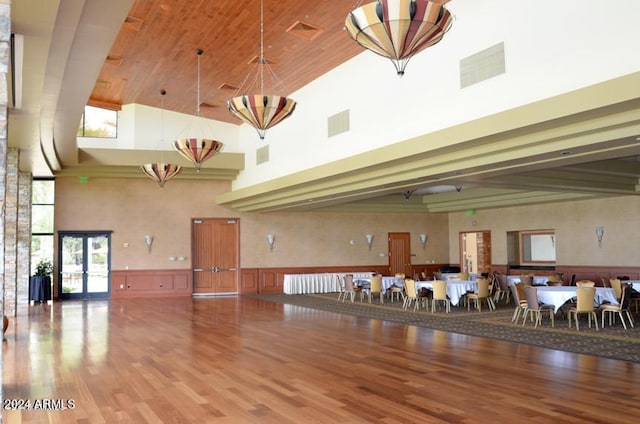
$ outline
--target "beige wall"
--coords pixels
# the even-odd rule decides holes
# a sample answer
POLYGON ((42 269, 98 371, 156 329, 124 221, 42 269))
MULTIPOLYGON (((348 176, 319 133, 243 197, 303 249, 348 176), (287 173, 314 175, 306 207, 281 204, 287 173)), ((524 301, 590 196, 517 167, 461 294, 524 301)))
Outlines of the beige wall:
POLYGON ((449 262, 458 264, 458 234, 462 231, 490 230, 492 237, 492 263, 501 265, 507 263, 507 254, 506 231, 545 229, 555 229, 556 237, 556 264, 561 265, 628 266, 640 266, 640 197, 633 196, 559 203, 476 211, 474 215, 463 213, 453 213, 449 215, 449 262), (595 226, 603 226, 605 231, 602 246, 598 246, 595 231, 595 226))
POLYGON ((153 181, 145 179, 92 179, 83 184, 76 178, 64 177, 56 179, 56 230, 112 230, 112 269, 177 269, 190 267, 190 223, 192 217, 240 217, 241 247, 241 267, 260 267, 371 265, 386 265, 389 259, 379 254, 387 252, 387 232, 411 232, 412 263, 419 264, 430 262, 440 263, 448 261, 448 216, 443 214, 282 213, 256 214, 241 214, 215 204, 215 196, 229 190, 229 183, 221 182, 170 180, 162 190, 153 181), (152 252, 148 254, 144 241, 144 234, 151 234, 155 237, 152 252), (269 251, 266 239, 266 234, 274 234, 276 239, 273 251, 269 251), (421 233, 429 234, 429 238, 424 249, 418 240, 421 233), (370 252, 365 237, 368 232, 375 236, 370 252), (187 257, 185 261, 170 261, 169 257, 187 257))

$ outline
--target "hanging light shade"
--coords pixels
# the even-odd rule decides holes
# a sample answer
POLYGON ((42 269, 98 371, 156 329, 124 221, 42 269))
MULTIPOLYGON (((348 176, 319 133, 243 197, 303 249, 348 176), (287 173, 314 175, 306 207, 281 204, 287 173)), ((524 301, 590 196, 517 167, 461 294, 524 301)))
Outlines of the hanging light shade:
POLYGON ((403 75, 409 60, 417 53, 439 42, 451 26, 453 18, 449 11, 442 5, 450 0, 379 0, 359 7, 351 11, 345 20, 345 26, 348 33, 357 43, 379 55, 391 59, 399 76, 403 75))
MULTIPOLYGON (((260 52, 260 56, 256 63, 256 76, 255 81, 259 79, 260 85, 260 94, 248 94, 238 95, 227 101, 227 105, 230 112, 235 116, 256 129, 261 140, 265 138, 266 130, 274 126, 291 115, 295 109, 297 103, 292 99, 284 96, 264 94, 264 71, 266 67, 272 78, 279 82, 270 67, 269 61, 264 58, 264 12, 263 1, 261 0, 260 52)), ((245 88, 244 83, 238 88, 236 94, 240 93, 245 88)), ((245 81, 249 79, 249 74, 245 81)))
MULTIPOLYGON (((197 172, 199 172, 203 163, 210 158, 221 151, 224 145, 222 142, 216 140, 204 138, 183 138, 174 140, 173 145, 177 152, 195 165, 197 172)), ((198 48, 196 52, 198 60, 197 87, 197 109, 196 118, 199 119, 200 115, 200 58, 204 51, 198 48)))
MULTIPOLYGON (((182 168, 180 165, 171 164, 171 163, 158 162, 156 163, 148 163, 141 165, 141 169, 144 174, 158 183, 161 188, 164 187, 164 183, 181 172, 182 168)), ((162 109, 161 124, 162 140, 164 144, 164 96, 166 92, 165 89, 161 90, 162 100, 162 109)))
POLYGON ((181 172, 182 166, 168 163, 148 163, 141 166, 141 170, 150 178, 156 181, 161 186, 159 187, 164 187, 164 183, 181 172))
POLYGON ((267 129, 277 124, 292 114, 296 106, 296 102, 289 98, 276 95, 269 95, 258 94, 254 95, 241 95, 228 100, 228 107, 230 112, 256 129, 261 139, 264 139, 267 129))
POLYGON ((183 139, 178 139, 174 141, 174 147, 182 156, 194 163, 197 171, 199 172, 202 164, 208 159, 220 152, 223 146, 223 143, 215 140, 209 139, 185 138, 183 139))

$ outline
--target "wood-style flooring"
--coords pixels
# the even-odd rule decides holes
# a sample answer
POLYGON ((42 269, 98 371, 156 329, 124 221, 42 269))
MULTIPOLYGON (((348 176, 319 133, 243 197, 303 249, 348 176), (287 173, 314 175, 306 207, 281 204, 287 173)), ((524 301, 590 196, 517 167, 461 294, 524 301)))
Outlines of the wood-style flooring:
POLYGON ((52 305, 24 306, 10 323, 3 346, 3 423, 278 423, 631 423, 640 420, 640 364, 599 358, 431 330, 423 328, 320 311, 244 297, 227 297, 214 299, 166 299, 56 302, 52 305), (5 407, 29 401, 31 410, 12 410, 5 407))

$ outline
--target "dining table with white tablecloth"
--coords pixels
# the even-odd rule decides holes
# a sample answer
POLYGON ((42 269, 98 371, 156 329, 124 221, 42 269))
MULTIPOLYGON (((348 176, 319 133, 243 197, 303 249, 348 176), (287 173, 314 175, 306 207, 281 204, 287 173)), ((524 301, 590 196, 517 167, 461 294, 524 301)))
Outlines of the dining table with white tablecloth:
MULTIPOLYGON (((533 285, 546 285, 547 282, 549 278, 549 276, 543 275, 534 275, 533 278, 533 285)), ((508 275, 507 278, 508 285, 513 285, 513 284, 521 282, 521 275, 508 275)))
POLYGON ((631 284, 634 290, 640 292, 640 280, 623 280, 620 282, 631 284))
MULTIPOLYGON (((387 289, 393 285, 400 287, 404 287, 404 278, 400 277, 390 276, 382 276, 382 293, 385 294, 387 289)), ((371 274, 366 276, 361 276, 357 279, 354 275, 354 284, 364 287, 367 290, 370 286, 371 274)))
MULTIPOLYGON (((452 305, 457 306, 462 296, 469 292, 476 292, 478 286, 477 281, 463 280, 452 280, 447 282, 446 291, 452 305)), ((433 291, 433 281, 416 281, 416 289, 426 288, 433 291)))
MULTIPOLYGON (((436 275, 437 279, 448 281, 450 280, 455 281, 459 281, 460 275, 460 273, 450 273, 436 272, 436 275)), ((474 272, 470 272, 469 274, 468 272, 468 280, 470 281, 474 281, 478 278, 480 274, 474 272)))
MULTIPOLYGON (((539 286, 541 287, 536 287, 539 301, 545 304, 554 305, 556 312, 568 301, 576 297, 576 286, 539 286)), ((614 305, 618 304, 613 288, 596 287, 595 300, 594 299, 596 306, 604 302, 608 302, 614 305)))
POLYGON ((339 273, 322 273, 300 274, 284 274, 283 291, 286 294, 330 293, 339 291, 339 285, 346 274, 353 274, 354 280, 368 278, 373 274, 370 272, 360 273, 354 273, 343 272, 339 273))

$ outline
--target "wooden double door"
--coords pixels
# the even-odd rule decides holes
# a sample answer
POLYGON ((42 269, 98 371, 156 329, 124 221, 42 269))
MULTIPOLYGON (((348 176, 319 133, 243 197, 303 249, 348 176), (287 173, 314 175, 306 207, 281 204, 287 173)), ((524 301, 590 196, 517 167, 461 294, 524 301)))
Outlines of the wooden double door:
POLYGON ((238 293, 239 259, 239 232, 240 220, 235 218, 197 218, 192 220, 192 263, 194 295, 225 295, 238 293))

